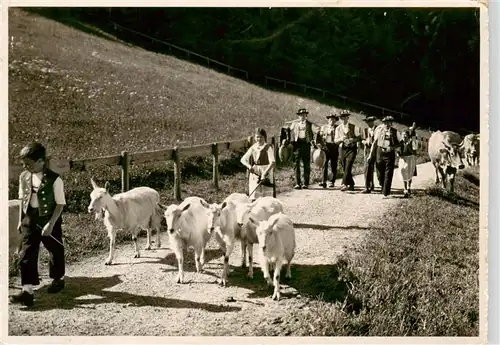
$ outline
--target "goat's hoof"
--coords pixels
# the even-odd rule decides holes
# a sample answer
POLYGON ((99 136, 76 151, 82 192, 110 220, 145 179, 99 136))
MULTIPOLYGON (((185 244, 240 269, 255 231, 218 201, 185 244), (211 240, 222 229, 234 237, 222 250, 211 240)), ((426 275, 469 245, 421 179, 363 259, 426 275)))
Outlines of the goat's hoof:
POLYGON ((253 279, 253 273, 249 272, 247 275, 248 280, 249 279, 253 279))
POLYGON ((149 245, 145 247, 144 250, 151 250, 151 246, 149 245))
POLYGON ((219 285, 223 287, 227 287, 228 283, 227 280, 223 279, 219 282, 219 285))
POLYGON ((112 260, 109 260, 109 259, 105 261, 104 264, 107 265, 111 265, 112 264, 112 260))
POLYGON ((280 295, 278 294, 273 294, 272 299, 278 301, 280 300, 280 295))
POLYGON ((136 253, 134 256, 134 258, 140 258, 140 253, 136 253))
POLYGON ((183 284, 183 280, 181 278, 177 278, 176 283, 179 284, 183 284))
POLYGON ((246 268, 246 265, 244 261, 242 264, 241 262, 241 268, 246 268))

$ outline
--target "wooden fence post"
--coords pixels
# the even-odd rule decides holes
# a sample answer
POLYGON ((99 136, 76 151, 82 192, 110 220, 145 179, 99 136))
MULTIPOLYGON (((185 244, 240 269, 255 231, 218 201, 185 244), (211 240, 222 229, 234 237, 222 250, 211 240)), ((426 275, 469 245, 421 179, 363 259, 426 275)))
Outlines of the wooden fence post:
POLYGON ((219 163, 218 156, 218 148, 217 143, 213 143, 212 146, 213 167, 213 183, 216 190, 219 190, 219 178, 218 167, 219 163))
POLYGON ((181 176, 180 161, 180 157, 177 145, 173 151, 172 156, 174 163, 174 197, 177 201, 181 201, 181 176))
POLYGON ((122 177, 121 180, 122 185, 121 186, 121 192, 125 192, 129 190, 129 166, 130 162, 129 158, 128 153, 127 151, 122 151, 121 154, 122 177))

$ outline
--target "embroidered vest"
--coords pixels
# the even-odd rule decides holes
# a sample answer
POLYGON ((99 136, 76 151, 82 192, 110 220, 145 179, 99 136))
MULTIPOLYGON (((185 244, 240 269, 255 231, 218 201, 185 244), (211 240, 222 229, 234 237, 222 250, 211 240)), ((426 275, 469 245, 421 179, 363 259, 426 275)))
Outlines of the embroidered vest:
POLYGON ((270 164, 267 152, 270 146, 270 144, 265 144, 263 148, 260 150, 254 149, 251 156, 249 160, 251 165, 266 165, 270 164))
POLYGON ((374 137, 375 127, 372 127, 372 132, 370 135, 369 130, 369 129, 370 128, 366 127, 364 129, 364 139, 368 141, 368 142, 366 145, 366 146, 371 147, 374 141, 374 137))
MULTIPOLYGON (((51 216, 53 213, 56 206, 53 187, 55 181, 59 175, 50 169, 44 170, 42 179, 37 194, 39 205, 39 216, 51 216)), ((28 171, 24 171, 20 177, 20 188, 22 192, 22 210, 24 214, 26 213, 30 202, 32 191, 32 174, 28 171)))
MULTIPOLYGON (((308 143, 312 142, 313 137, 312 126, 311 122, 310 122, 306 120, 306 125, 305 132, 306 136, 304 140, 308 143)), ((297 121, 293 123, 292 122, 291 129, 293 133, 293 137, 291 141, 298 141, 299 129, 299 121, 297 121)))
MULTIPOLYGON (((346 133, 344 133, 342 127, 340 130, 343 132, 344 136, 344 140, 347 139, 353 139, 356 137, 355 134, 355 125, 351 123, 348 123, 348 132, 346 133)), ((358 145, 354 142, 349 145, 344 145, 344 147, 355 147, 358 145)))
POLYGON ((331 141, 329 144, 333 144, 334 139, 335 135, 335 131, 337 126, 333 125, 333 127, 332 125, 330 131, 328 131, 328 125, 324 125, 326 126, 322 126, 320 132, 318 132, 318 137, 320 137, 322 141, 322 142, 326 144, 327 142, 326 140, 328 135, 330 135, 331 141))
POLYGON ((384 149, 394 148, 395 145, 396 147, 397 141, 397 136, 396 131, 393 127, 388 130, 384 128, 383 128, 381 129, 380 130, 380 134, 378 138, 377 145, 379 147, 386 148, 384 149))
POLYGON ((401 149, 400 156, 406 156, 415 155, 416 152, 415 151, 413 148, 413 143, 411 139, 410 141, 406 142, 401 142, 401 149))

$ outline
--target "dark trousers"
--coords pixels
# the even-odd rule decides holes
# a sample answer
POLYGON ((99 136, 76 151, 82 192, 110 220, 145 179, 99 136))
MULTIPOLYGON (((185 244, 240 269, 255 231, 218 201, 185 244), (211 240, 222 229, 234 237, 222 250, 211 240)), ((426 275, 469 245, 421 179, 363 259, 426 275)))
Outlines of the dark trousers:
POLYGON ((384 152, 380 147, 377 151, 377 160, 376 165, 378 173, 379 181, 382 187, 382 191, 385 196, 389 195, 391 191, 395 162, 396 154, 395 156, 395 151, 384 152))
POLYGON ((330 162, 332 173, 332 177, 331 182, 334 183, 336 178, 338 161, 339 153, 339 149, 338 145, 331 143, 326 143, 325 149, 326 159, 323 172, 323 183, 327 183, 326 182, 328 178, 328 165, 330 162))
POLYGON ((367 156, 366 158, 365 156, 365 165, 364 169, 365 183, 365 187, 368 191, 374 187, 374 179, 375 161, 373 160, 369 161, 367 156))
POLYGON ((354 186, 354 180, 352 174, 352 169, 357 153, 357 148, 355 145, 351 147, 340 147, 340 161, 343 171, 343 175, 342 184, 346 186, 354 186))
MULTIPOLYGON (((20 260, 21 282, 22 285, 30 284, 35 285, 39 285, 38 260, 40 243, 43 243, 44 247, 50 252, 49 273, 50 278, 55 279, 59 279, 65 275, 65 266, 64 247, 59 243, 49 236, 42 236, 41 233, 44 226, 50 219, 50 217, 39 217, 38 210, 29 207, 22 220, 21 233, 21 243, 20 260)), ((62 218, 60 217, 56 222, 53 228, 52 236, 62 243, 62 218)))
POLYGON ((296 176, 296 184, 302 185, 301 181, 300 164, 302 160, 303 165, 304 185, 309 185, 310 179, 310 172, 311 150, 311 145, 304 140, 299 139, 294 145, 295 174, 296 176))

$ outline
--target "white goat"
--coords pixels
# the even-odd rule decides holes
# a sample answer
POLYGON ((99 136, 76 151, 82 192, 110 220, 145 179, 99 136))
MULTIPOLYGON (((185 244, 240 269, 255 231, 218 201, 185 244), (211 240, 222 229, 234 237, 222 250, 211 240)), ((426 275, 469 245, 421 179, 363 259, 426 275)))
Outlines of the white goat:
POLYGON ((145 248, 147 250, 151 249, 151 233, 152 229, 156 229, 156 244, 159 249, 161 245, 160 231, 162 214, 162 207, 159 203, 160 198, 158 192, 148 187, 137 187, 126 192, 117 194, 111 196, 108 191, 109 184, 107 181, 104 188, 98 186, 93 179, 90 180, 94 190, 90 193, 91 201, 88 207, 88 213, 94 212, 96 219, 102 220, 108 232, 109 241, 109 255, 105 262, 105 265, 111 265, 113 260, 115 247, 116 234, 118 230, 123 230, 131 232, 135 247, 135 258, 139 258, 140 254, 137 241, 137 236, 140 229, 145 229, 147 232, 147 244, 145 248))
MULTIPOLYGON (((253 244, 258 243, 258 238, 255 231, 255 224, 249 221, 249 217, 251 217, 256 221, 268 220, 271 215, 279 212, 283 212, 283 204, 277 199, 273 197, 267 196, 256 199, 253 203, 248 204, 242 203, 236 203, 236 214, 237 222, 240 228, 239 238, 241 238, 242 248, 243 253, 248 250, 248 278, 253 278, 253 244)), ((243 255, 242 267, 245 267, 245 255, 243 255)))
POLYGON ((256 228, 256 232, 259 242, 259 246, 261 250, 260 262, 264 277, 269 285, 274 284, 274 292, 271 299, 280 300, 280 273, 283 263, 287 264, 286 278, 291 279, 291 261, 294 257, 296 244, 295 239, 295 232, 292 220, 286 215, 280 212, 276 214, 271 215, 268 220, 257 222, 251 216, 248 221, 253 223, 256 228), (274 264, 274 273, 273 280, 270 279, 269 264, 274 264))
POLYGON ((196 268, 197 272, 201 272, 204 264, 205 256, 205 247, 211 236, 207 229, 207 208, 203 205, 207 205, 206 201, 198 197, 188 197, 179 205, 173 204, 167 207, 164 213, 167 225, 171 245, 177 259, 179 273, 176 281, 179 283, 184 283, 184 272, 183 268, 184 258, 183 251, 185 247, 190 246, 194 248, 195 254, 196 268))
MULTIPOLYGON (((215 231, 215 238, 224 252, 224 268, 221 277, 221 285, 225 286, 227 285, 229 265, 229 258, 233 250, 236 239, 241 239, 240 232, 240 228, 237 222, 236 213, 236 203, 248 204, 250 201, 249 197, 245 194, 239 193, 233 193, 224 200, 220 205, 216 203, 209 205, 204 205, 209 209, 207 210, 208 224, 207 231, 211 234, 215 231)), ((243 264, 245 259, 245 252, 242 247, 243 264)))

